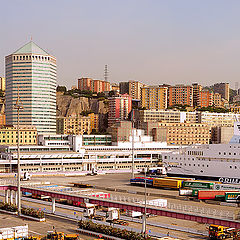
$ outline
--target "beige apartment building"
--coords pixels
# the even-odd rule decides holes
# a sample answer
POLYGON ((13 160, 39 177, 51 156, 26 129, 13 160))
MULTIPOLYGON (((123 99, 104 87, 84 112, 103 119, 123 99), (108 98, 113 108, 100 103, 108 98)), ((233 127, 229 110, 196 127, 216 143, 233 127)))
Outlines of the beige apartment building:
POLYGON ((148 86, 150 87, 142 87, 141 94, 141 105, 143 108, 150 109, 166 109, 167 107, 168 92, 168 88, 166 87, 152 86, 148 86))
POLYGON ((188 121, 186 122, 198 123, 198 114, 197 116, 196 112, 183 112, 172 110, 162 110, 153 109, 149 110, 139 110, 139 122, 165 122, 178 123, 188 121))
POLYGON ((146 134, 147 133, 152 136, 154 141, 166 141, 168 145, 169 144, 183 145, 200 144, 207 144, 210 142, 211 136, 211 129, 207 124, 195 123, 177 123, 157 122, 153 123, 149 122, 150 123, 145 123, 144 129, 146 134))
MULTIPOLYGON (((4 126, 0 126, 0 145, 16 145, 17 143, 18 136, 17 135, 17 126, 15 125, 6 125, 4 126)), ((20 139, 20 145, 33 145, 37 144, 37 130, 35 126, 20 125, 19 129, 20 139)))
POLYGON ((78 117, 57 117, 57 122, 56 120, 57 126, 56 124, 57 130, 57 134, 70 134, 77 135, 90 134, 91 132, 91 121, 90 116, 82 116, 78 117))
POLYGON ((134 99, 140 100, 141 98, 141 88, 144 87, 144 84, 138 81, 135 81, 131 80, 127 82, 120 82, 119 86, 120 94, 124 94, 126 93, 134 99))

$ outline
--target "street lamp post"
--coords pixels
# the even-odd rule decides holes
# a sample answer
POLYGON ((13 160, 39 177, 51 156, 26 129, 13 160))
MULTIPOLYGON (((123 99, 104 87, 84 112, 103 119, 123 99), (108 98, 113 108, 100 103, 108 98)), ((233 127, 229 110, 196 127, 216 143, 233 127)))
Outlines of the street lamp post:
POLYGON ((132 116, 132 178, 134 178, 134 121, 132 116))
POLYGON ((20 176, 21 178, 20 170, 21 172, 20 165, 20 134, 19 130, 20 116, 20 110, 23 109, 23 108, 20 103, 19 88, 18 89, 18 97, 16 102, 15 109, 17 109, 17 160, 18 158, 17 165, 18 172, 17 177, 17 184, 18 190, 17 198, 18 214, 20 217, 21 213, 21 187, 20 176))
POLYGON ((147 169, 146 167, 146 163, 145 161, 144 176, 145 180, 144 183, 145 181, 144 188, 145 186, 144 202, 144 212, 142 220, 142 232, 144 235, 145 240, 146 238, 146 216, 147 210, 146 212, 147 208, 147 191, 146 176, 147 169))

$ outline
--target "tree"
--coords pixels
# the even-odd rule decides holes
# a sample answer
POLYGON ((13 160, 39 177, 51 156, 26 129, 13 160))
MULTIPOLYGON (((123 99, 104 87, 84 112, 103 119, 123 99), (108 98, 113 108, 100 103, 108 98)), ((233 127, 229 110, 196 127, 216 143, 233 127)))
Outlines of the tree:
POLYGON ((64 92, 64 94, 67 90, 66 86, 59 86, 58 84, 56 91, 59 92, 64 92))

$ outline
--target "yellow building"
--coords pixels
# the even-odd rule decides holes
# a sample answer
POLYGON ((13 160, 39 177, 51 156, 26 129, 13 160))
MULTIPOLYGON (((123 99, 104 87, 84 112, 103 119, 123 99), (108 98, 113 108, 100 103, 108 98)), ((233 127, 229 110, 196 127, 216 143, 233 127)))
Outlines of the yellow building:
POLYGON ((90 117, 90 131, 92 132, 94 129, 96 133, 97 132, 99 131, 99 115, 97 114, 91 113, 87 115, 89 116, 87 117, 90 117))
MULTIPOLYGON (((4 126, 0 126, 0 145, 16 145, 17 143, 17 126, 15 125, 6 125, 4 126)), ((37 144, 37 131, 36 127, 32 126, 22 125, 23 126, 20 125, 19 133, 20 135, 20 145, 33 145, 37 144)))
POLYGON ((211 127, 206 124, 196 123, 169 123, 159 122, 157 123, 149 123, 148 125, 148 129, 152 134, 154 141, 166 141, 168 145, 169 144, 182 145, 203 144, 208 144, 211 138, 211 127))
POLYGON ((167 96, 168 88, 166 87, 150 86, 148 87, 143 87, 141 90, 141 105, 143 108, 150 109, 166 109, 167 107, 167 96))
POLYGON ((82 116, 78 117, 58 117, 56 121, 56 124, 57 134, 70 134, 77 135, 90 134, 91 132, 91 124, 90 117, 88 116, 82 116))

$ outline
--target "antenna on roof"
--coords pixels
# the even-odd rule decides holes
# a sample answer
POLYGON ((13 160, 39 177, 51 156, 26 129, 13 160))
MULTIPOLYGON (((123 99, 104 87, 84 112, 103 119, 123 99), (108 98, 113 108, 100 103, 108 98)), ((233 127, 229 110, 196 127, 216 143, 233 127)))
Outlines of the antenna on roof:
POLYGON ((108 81, 109 72, 108 71, 108 65, 105 65, 104 74, 104 80, 107 81, 108 81))

